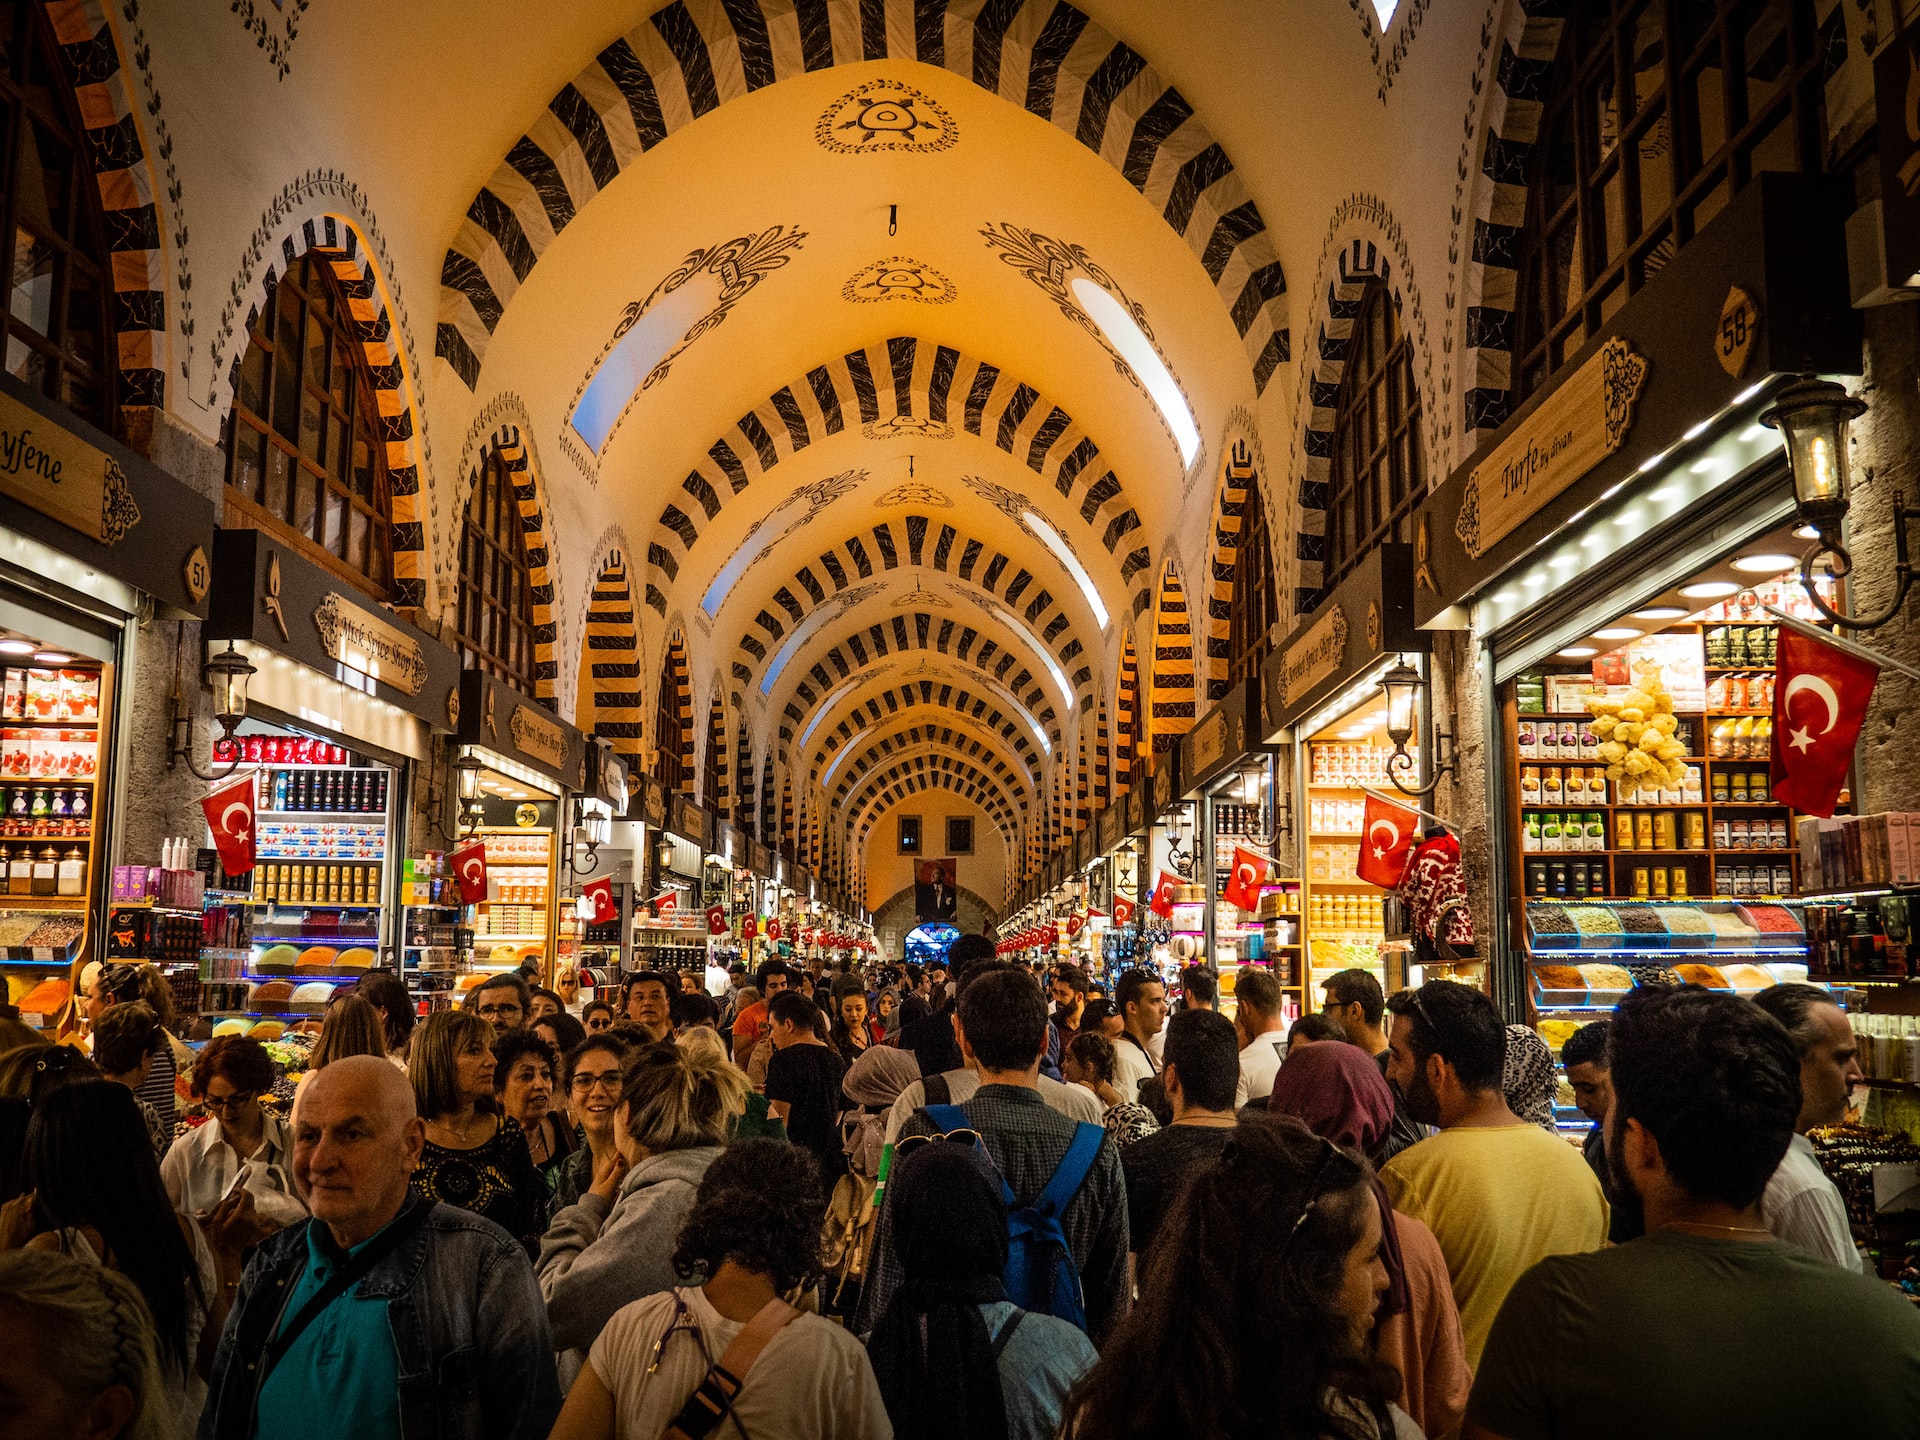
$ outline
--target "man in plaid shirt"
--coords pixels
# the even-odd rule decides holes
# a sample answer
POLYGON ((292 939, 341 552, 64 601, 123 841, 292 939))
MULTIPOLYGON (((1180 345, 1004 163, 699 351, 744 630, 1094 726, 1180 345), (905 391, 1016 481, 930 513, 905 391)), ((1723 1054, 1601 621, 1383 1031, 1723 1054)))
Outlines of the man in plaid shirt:
MULTIPOLYGON (((1076 1131, 1076 1122, 1048 1107, 1038 1094, 1037 1077, 1047 1033, 1046 1001, 1037 980, 1017 966, 1000 964, 969 982, 958 1000, 958 1040, 967 1063, 978 1071, 982 1085, 961 1107, 969 1126, 980 1133, 996 1167, 1020 1203, 1030 1203, 1044 1189, 1065 1156, 1076 1131)), ((1103 1140, 1097 1159, 1062 1216, 1062 1226, 1081 1280, 1089 1333, 1097 1345, 1126 1310, 1129 1227, 1122 1169, 1111 1140, 1103 1140)), ((892 1206, 885 1203, 879 1220, 868 1277, 856 1318, 856 1330, 869 1332, 903 1280, 892 1242, 892 1206)), ((901 1137, 941 1133, 930 1115, 921 1108, 903 1126, 901 1137)))

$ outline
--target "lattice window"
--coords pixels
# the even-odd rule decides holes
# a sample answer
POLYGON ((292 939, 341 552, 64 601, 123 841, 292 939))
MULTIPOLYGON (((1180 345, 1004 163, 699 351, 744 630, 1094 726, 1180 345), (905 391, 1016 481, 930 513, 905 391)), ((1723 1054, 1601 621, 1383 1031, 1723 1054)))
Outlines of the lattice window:
POLYGON ((1825 25, 1817 23, 1815 0, 1694 0, 1670 4, 1588 0, 1567 20, 1532 154, 1529 196, 1521 248, 1511 400, 1517 404, 1551 375, 1758 172, 1821 170, 1827 141, 1823 82, 1844 56, 1843 7, 1830 5, 1825 25))
POLYGON ((1421 403, 1413 368, 1413 351, 1388 283, 1376 278, 1363 290, 1336 401, 1326 530, 1324 584, 1329 589, 1375 546, 1384 541, 1408 539, 1409 517, 1426 483, 1419 436, 1421 403))
POLYGON ((1234 587, 1230 604, 1227 677, 1231 684, 1259 674, 1262 664, 1273 648, 1272 628, 1279 619, 1276 576, 1270 533, 1258 476, 1249 478, 1235 554, 1234 587))
POLYGON ((490 454, 467 505, 462 525, 459 596, 456 621, 464 664, 496 675, 531 696, 535 693, 535 658, 530 577, 522 517, 510 475, 498 453, 490 454))
POLYGON ((654 731, 656 748, 654 774, 668 794, 681 793, 685 780, 683 757, 685 729, 681 708, 682 664, 670 646, 658 685, 654 731))

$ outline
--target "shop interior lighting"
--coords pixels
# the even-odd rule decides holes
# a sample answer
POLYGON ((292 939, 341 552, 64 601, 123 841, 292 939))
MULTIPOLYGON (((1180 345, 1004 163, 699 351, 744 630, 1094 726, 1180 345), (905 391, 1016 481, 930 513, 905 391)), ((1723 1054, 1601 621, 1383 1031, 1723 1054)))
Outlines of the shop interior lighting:
POLYGON ((1588 658, 1599 653, 1597 647, 1585 646, 1570 646, 1558 650, 1555 654, 1567 658, 1588 658))
MULTIPOLYGON (((1792 532, 1797 539, 1812 540, 1819 538, 1819 531, 1809 523, 1798 527, 1792 532)), ((4 644, 0 644, 0 648, 4 648, 4 644)))
POLYGON ((1656 606, 1632 612, 1631 618, 1652 621, 1663 621, 1683 619, 1689 612, 1683 608, 1674 606, 1656 606))
POLYGON ((1732 568, 1744 572, 1759 574, 1776 574, 1792 568, 1798 563, 1797 557, 1779 553, 1763 553, 1737 557, 1731 561, 1732 568))
POLYGON ((12 655, 30 655, 38 648, 36 642, 19 638, 9 638, 0 641, 0 653, 12 655))
POLYGON ((1628 640, 1641 638, 1644 632, 1636 628, 1621 626, 1612 626, 1593 631, 1593 638, 1608 641, 1628 640))
POLYGON ((1686 598, 1706 600, 1720 599, 1737 593, 1741 587, 1736 583, 1725 581, 1703 581, 1681 587, 1679 593, 1686 598))
POLYGON ((1191 464, 1200 449, 1200 435, 1181 389, 1155 347, 1129 311, 1106 289, 1083 276, 1074 278, 1071 287, 1079 304, 1132 369, 1171 430, 1182 459, 1183 468, 1191 464))
POLYGON ((1074 578, 1093 612, 1099 627, 1103 632, 1109 628, 1109 614, 1097 587, 1066 540, 1036 511, 1029 509, 1023 513, 1022 519, 1039 537, 1074 578))
POLYGON ((56 666, 70 664, 74 658, 72 654, 64 652, 51 650, 35 651, 34 658, 37 662, 45 665, 56 666))

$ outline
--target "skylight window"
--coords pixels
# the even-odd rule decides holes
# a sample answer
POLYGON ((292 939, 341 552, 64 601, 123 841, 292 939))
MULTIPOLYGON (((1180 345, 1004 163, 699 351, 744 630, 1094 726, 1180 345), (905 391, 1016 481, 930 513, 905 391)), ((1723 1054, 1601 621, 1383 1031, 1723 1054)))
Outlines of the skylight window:
POLYGON ((1388 26, 1397 8, 1398 0, 1372 0, 1372 6, 1378 18, 1380 28, 1384 32, 1388 26))
POLYGON ((711 618, 717 618, 720 609, 730 591, 747 569, 776 538, 776 532, 769 526, 763 524, 748 536, 728 562, 718 573, 702 599, 702 609, 711 618))
POLYGON ((1173 434, 1184 465, 1190 465, 1200 449, 1200 437, 1195 422, 1179 386, 1156 349, 1126 308, 1107 290, 1084 276, 1073 279, 1071 288, 1082 307, 1138 377, 1173 434))
POLYGON ((570 416, 569 425, 594 453, 598 454, 653 369, 670 353, 692 325, 713 309, 719 300, 720 281, 712 272, 701 272, 658 300, 641 314, 601 360, 570 416))
POLYGON ((1104 632, 1109 626, 1109 614, 1095 584, 1063 537, 1037 512, 1028 509, 1022 517, 1028 526, 1033 529, 1075 580, 1093 611, 1098 625, 1104 632))

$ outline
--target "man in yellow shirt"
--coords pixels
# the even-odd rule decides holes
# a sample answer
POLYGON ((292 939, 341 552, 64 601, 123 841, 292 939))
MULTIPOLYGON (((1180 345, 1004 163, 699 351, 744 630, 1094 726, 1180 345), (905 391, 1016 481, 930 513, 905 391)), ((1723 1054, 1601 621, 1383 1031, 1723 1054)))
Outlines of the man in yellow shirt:
POLYGON ((1467 1362, 1477 1368, 1489 1330, 1508 1291, 1521 1274, 1543 1257, 1597 1250, 1607 1240, 1608 1210, 1600 1185, 1579 1151, 1540 1127, 1518 1119, 1506 1104, 1501 1087, 1506 1038, 1503 1020, 1483 992, 1445 980, 1398 993, 1387 1004, 1393 1015, 1388 1078, 1402 1091, 1412 1118, 1441 1130, 1390 1159, 1380 1174, 1396 1210, 1423 1221, 1440 1241, 1460 1314, 1467 1362))

